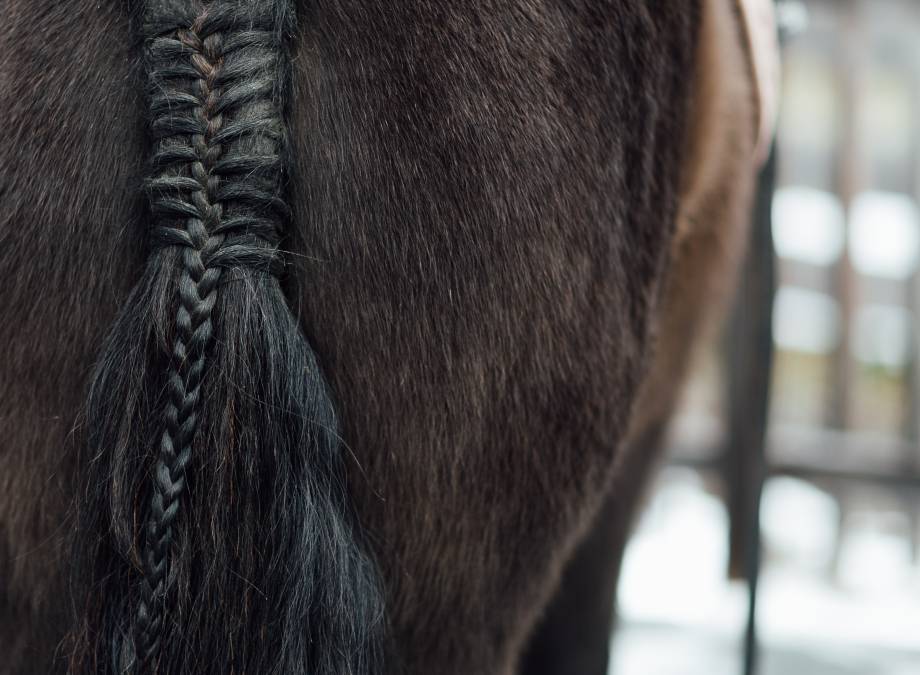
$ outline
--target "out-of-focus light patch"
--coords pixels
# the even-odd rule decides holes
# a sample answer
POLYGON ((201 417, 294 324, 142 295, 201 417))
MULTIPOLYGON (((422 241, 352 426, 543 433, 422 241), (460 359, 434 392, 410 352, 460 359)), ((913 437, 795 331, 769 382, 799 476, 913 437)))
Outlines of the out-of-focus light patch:
POLYGON ((810 50, 801 50, 792 48, 784 56, 782 95, 780 105, 779 134, 781 146, 827 151, 834 147, 838 134, 839 118, 837 89, 834 62, 826 55, 810 50))
MULTIPOLYGON (((678 628, 655 626, 649 629, 647 624, 642 624, 642 628, 630 630, 629 626, 618 626, 612 648, 608 675, 739 675, 738 648, 739 637, 735 635, 728 636, 683 625, 678 628)), ((577 675, 580 671, 571 671, 577 675)))
POLYGON ((834 553, 839 515, 837 501, 811 483, 796 478, 771 478, 765 485, 762 502, 761 522, 765 543, 772 556, 780 563, 788 563, 819 572, 828 569, 834 553))
MULTIPOLYGON (((724 508, 705 492, 705 483, 691 470, 668 468, 663 473, 646 514, 628 547, 618 593, 622 620, 611 663, 610 675, 730 675, 740 671, 736 657, 746 609, 746 590, 743 582, 727 582, 725 577, 727 518, 724 508)), ((920 575, 902 576, 905 543, 892 543, 888 536, 908 539, 904 523, 884 511, 846 520, 864 534, 848 539, 850 562, 861 561, 857 573, 875 576, 894 572, 893 577, 869 592, 856 592, 834 580, 794 564, 778 564, 775 556, 765 560, 757 611, 760 638, 764 649, 763 675, 829 675, 833 673, 891 675, 915 674, 920 652, 916 626, 920 625, 920 575), (889 552, 875 550, 878 543, 889 552), (880 539, 871 533, 887 533, 880 539)), ((789 518, 788 526, 809 530, 814 538, 823 538, 828 507, 800 486, 778 483, 784 491, 765 494, 765 516, 789 518), (775 509, 767 502, 785 497, 796 501, 787 509, 775 509), (825 514, 801 516, 792 506, 825 514)), ((764 523, 769 530, 779 525, 764 523)))
POLYGON ((845 588, 872 596, 888 593, 898 593, 908 586, 912 573, 910 538, 910 522, 905 514, 895 512, 873 513, 857 513, 851 515, 847 520, 839 561, 839 580, 845 588))
POLYGON ((912 79, 903 69, 888 67, 877 64, 867 70, 866 91, 861 105, 863 113, 858 116, 860 135, 866 145, 866 151, 871 155, 882 159, 911 153, 911 145, 903 141, 912 134, 915 111, 913 102, 912 79))
POLYGON ((783 39, 788 39, 805 32, 808 28, 810 20, 810 15, 806 6, 798 0, 779 0, 776 7, 777 15, 777 22, 783 39))
POLYGON ((623 617, 634 621, 653 622, 660 621, 707 625, 734 632, 742 623, 745 603, 743 586, 731 587, 726 578, 728 552, 727 515, 720 500, 704 492, 694 473, 670 469, 650 505, 635 536, 631 540, 625 552, 618 594, 618 603, 623 617))
POLYGON ((831 352, 838 344, 840 332, 840 314, 838 306, 831 296, 825 294, 790 286, 780 288, 777 294, 773 322, 773 330, 774 340, 780 349, 813 354, 825 354, 831 352))
MULTIPOLYGON (((832 651, 835 645, 846 648, 860 647, 864 648, 903 650, 918 653, 917 622, 920 618, 920 608, 916 586, 902 586, 899 593, 869 593, 856 595, 840 591, 840 587, 801 574, 792 568, 780 570, 766 570, 762 579, 758 608, 760 633, 764 643, 811 646, 821 645, 825 651, 832 651)), ((865 570, 873 574, 881 574, 884 570, 865 570)), ((874 545, 868 541, 862 541, 859 546, 874 545)), ((871 549, 865 552, 870 556, 874 553, 871 549)))
POLYGON ((781 257, 823 266, 831 265, 839 258, 845 246, 844 210, 838 198, 831 193, 807 187, 794 186, 780 189, 775 194, 772 207, 773 219, 772 231, 777 252, 781 257))
POLYGON ((855 268, 864 274, 887 278, 904 279, 909 278, 916 268, 920 251, 920 215, 915 201, 906 195, 876 191, 862 193, 853 201, 850 224, 849 250, 855 268))
POLYGON ((858 311, 855 318, 855 337, 853 345, 854 355, 863 363, 880 366, 896 371, 906 366, 910 360, 912 322, 913 316, 908 310, 897 306, 870 305, 858 311))

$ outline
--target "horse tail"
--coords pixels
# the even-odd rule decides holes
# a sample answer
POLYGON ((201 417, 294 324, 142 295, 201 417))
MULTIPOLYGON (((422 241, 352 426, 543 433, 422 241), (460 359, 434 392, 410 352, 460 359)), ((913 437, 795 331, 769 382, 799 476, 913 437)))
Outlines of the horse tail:
POLYGON ((333 405, 315 356, 287 302, 279 282, 284 262, 281 247, 290 214, 283 195, 285 169, 283 104, 289 63, 284 47, 295 26, 291 0, 145 0, 137 16, 144 56, 150 138, 148 259, 139 279, 105 341, 92 378, 87 414, 92 479, 81 498, 76 565, 77 583, 92 580, 76 598, 77 616, 69 662, 70 672, 251 673, 362 675, 375 670, 382 613, 379 584, 350 512, 333 405))

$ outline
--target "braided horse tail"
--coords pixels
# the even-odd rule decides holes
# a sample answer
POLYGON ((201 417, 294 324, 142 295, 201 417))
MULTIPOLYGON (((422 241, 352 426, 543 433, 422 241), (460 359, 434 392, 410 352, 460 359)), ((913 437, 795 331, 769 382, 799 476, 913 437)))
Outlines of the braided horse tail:
POLYGON ((87 413, 93 475, 105 477, 88 486, 82 500, 74 580, 86 593, 75 593, 77 620, 68 659, 71 673, 259 673, 361 675, 374 671, 381 611, 374 568, 360 546, 349 512, 332 405, 314 355, 287 304, 277 277, 282 269, 281 242, 289 215, 282 193, 284 127, 282 113, 286 63, 283 46, 293 27, 290 0, 146 0, 141 15, 151 134, 149 257, 145 268, 109 336, 95 370, 87 413))

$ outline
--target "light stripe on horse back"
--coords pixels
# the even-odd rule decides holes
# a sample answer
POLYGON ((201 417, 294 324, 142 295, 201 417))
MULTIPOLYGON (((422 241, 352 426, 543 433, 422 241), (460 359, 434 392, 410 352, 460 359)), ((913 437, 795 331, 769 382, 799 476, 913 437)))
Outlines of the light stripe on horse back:
POLYGON ((283 267, 279 247, 289 215, 282 191, 284 124, 281 107, 287 58, 283 41, 292 31, 293 12, 289 0, 221 0, 210 2, 150 0, 144 4, 141 21, 151 143, 149 197, 150 250, 147 267, 110 334, 94 375, 89 407, 90 442, 108 482, 91 488, 81 527, 107 535, 82 555, 95 584, 87 590, 89 608, 98 596, 111 606, 92 609, 77 636, 72 672, 132 672, 370 673, 373 669, 379 610, 374 569, 357 541, 342 483, 335 415, 316 360, 286 302, 277 278, 283 267))

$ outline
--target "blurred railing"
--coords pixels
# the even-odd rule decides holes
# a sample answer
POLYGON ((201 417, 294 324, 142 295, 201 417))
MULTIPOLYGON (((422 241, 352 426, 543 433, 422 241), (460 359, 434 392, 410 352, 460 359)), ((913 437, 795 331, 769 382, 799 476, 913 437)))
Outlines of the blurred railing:
MULTIPOLYGON (((754 217, 751 251, 725 342, 724 423, 696 436, 676 434, 671 461, 720 474, 730 522, 729 574, 747 580, 750 601, 744 645, 744 673, 752 675, 757 667, 756 603, 761 557, 759 502, 765 479, 772 475, 796 476, 819 484, 834 494, 852 483, 873 484, 894 493, 912 519, 911 533, 916 538, 920 480, 920 335, 913 317, 920 315, 920 255, 914 250, 911 274, 888 274, 888 270, 859 268, 860 238, 873 235, 890 213, 903 214, 917 241, 903 243, 917 249, 920 231, 920 83, 920 4, 909 0, 815 0, 780 3, 780 16, 797 31, 808 11, 825 23, 799 44, 791 44, 807 67, 816 63, 825 69, 830 101, 819 102, 821 91, 807 92, 787 117, 772 158, 763 171, 754 217), (810 293, 834 309, 833 337, 808 357, 818 360, 826 383, 819 416, 793 422, 770 410, 771 398, 782 409, 783 397, 794 395, 795 383, 777 381, 773 359, 783 360, 797 348, 775 342, 774 327, 789 319, 774 304, 778 287, 810 293), (773 241, 776 188, 802 187, 831 195, 831 210, 815 210, 814 216, 830 218, 838 211, 836 251, 818 262, 793 256, 776 258, 773 241), (885 331, 884 325, 864 326, 866 307, 904 311, 903 335, 881 337, 906 341, 908 353, 896 364, 867 364, 859 352, 859 330, 885 331), (881 368, 900 396, 892 401, 901 408, 877 423, 863 409, 867 400, 883 410, 888 407, 866 394, 864 371, 881 368), (907 127, 884 128, 885 116, 899 120, 895 105, 876 95, 886 87, 907 87, 907 127), (915 32, 905 44, 880 39, 879 24, 902 16, 915 32), (825 142, 815 141, 806 129, 789 127, 809 114, 806 105, 827 105, 833 118, 824 121, 833 130, 819 129, 821 120, 805 120, 825 142), (875 191, 898 196, 901 201, 859 200, 875 191), (906 205, 900 212, 883 209, 888 202, 906 205), (861 217, 859 233, 853 229, 857 214, 861 217), (896 131, 904 147, 890 138, 896 131)), ((792 200, 781 213, 800 219, 799 228, 822 225, 808 220, 805 202, 792 200)))

